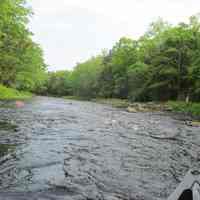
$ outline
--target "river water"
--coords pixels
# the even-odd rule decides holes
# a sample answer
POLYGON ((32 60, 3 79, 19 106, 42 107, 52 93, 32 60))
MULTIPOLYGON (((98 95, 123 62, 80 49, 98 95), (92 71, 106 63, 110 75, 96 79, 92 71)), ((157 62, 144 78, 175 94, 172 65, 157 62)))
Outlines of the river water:
POLYGON ((167 198, 176 187, 186 173, 190 168, 199 166, 200 156, 200 128, 186 126, 184 122, 164 113, 129 113, 123 110, 104 105, 88 102, 84 102, 44 97, 37 97, 32 100, 27 102, 23 108, 17 108, 11 103, 0 106, 0 200, 24 200, 28 199, 35 200, 66 200, 70 199, 75 200, 163 200, 167 198))

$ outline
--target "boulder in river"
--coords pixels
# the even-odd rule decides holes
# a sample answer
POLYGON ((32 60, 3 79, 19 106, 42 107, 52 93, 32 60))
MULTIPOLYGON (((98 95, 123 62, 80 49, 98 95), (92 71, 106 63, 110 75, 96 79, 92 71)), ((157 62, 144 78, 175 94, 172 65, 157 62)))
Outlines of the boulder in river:
POLYGON ((137 112, 147 112, 152 111, 152 108, 147 105, 148 104, 138 103, 132 103, 127 109, 127 111, 132 113, 137 112))
POLYGON ((186 121, 185 124, 189 126, 196 127, 200 127, 200 121, 186 121))
POLYGON ((137 108, 131 107, 129 106, 127 109, 128 112, 133 113, 139 112, 135 109, 137 108))

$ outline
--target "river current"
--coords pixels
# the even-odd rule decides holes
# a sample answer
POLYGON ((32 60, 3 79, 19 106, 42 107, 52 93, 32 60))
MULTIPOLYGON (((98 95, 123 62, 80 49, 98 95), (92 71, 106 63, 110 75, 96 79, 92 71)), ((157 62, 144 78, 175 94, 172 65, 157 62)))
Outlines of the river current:
POLYGON ((85 102, 44 97, 35 97, 33 100, 26 102, 24 108, 16 108, 12 102, 5 104, 1 103, 0 108, 0 200, 66 200, 70 199, 75 200, 164 200, 170 195, 190 168, 199 166, 200 156, 200 128, 187 126, 184 122, 173 116, 166 113, 159 112, 139 113, 129 113, 121 109, 114 108, 110 106, 89 102, 85 102))

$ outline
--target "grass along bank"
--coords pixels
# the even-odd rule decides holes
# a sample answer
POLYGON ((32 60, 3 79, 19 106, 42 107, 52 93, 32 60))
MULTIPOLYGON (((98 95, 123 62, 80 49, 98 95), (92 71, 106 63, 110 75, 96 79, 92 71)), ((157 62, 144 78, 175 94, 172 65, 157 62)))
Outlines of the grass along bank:
POLYGON ((0 85, 0 100, 23 100, 28 99, 32 97, 32 94, 29 92, 22 92, 15 89, 4 87, 6 86, 0 85))
POLYGON ((178 101, 170 101, 167 103, 170 108, 171 108, 171 110, 175 112, 184 114, 189 115, 196 119, 199 119, 200 121, 200 103, 196 103, 190 102, 189 103, 178 101))

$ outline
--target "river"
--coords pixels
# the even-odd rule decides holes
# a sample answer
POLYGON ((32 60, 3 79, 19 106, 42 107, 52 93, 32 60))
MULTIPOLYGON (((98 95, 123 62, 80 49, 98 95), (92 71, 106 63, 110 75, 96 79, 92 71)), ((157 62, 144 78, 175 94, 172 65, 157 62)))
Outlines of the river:
POLYGON ((36 200, 66 200, 70 199, 75 200, 165 200, 177 186, 187 171, 194 166, 199 166, 200 156, 200 128, 187 126, 183 121, 179 120, 174 116, 162 112, 146 113, 129 113, 121 109, 114 108, 109 106, 90 102, 85 102, 44 97, 35 97, 30 101, 26 102, 24 108, 15 108, 14 104, 10 103, 0 106, 0 200, 23 200, 27 199, 36 200))

